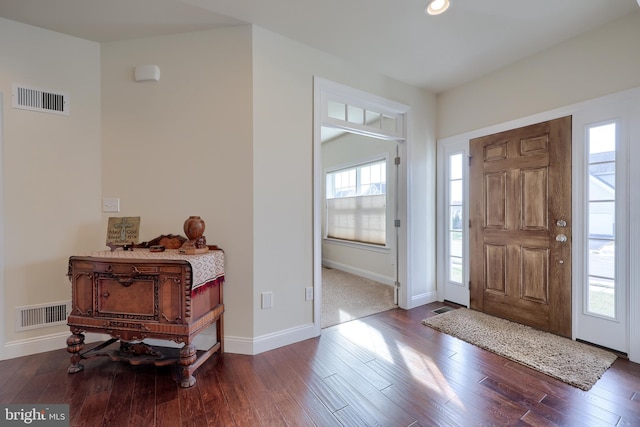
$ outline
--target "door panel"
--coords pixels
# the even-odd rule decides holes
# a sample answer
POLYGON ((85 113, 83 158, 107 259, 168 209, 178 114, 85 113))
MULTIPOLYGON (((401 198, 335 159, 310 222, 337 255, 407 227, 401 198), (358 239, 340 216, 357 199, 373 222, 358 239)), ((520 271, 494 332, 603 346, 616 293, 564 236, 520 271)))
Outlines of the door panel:
POLYGON ((571 117, 558 119, 471 140, 470 193, 470 303, 471 308, 565 336, 571 336, 571 117), (566 239, 555 239, 561 233, 566 239), (567 226, 557 225, 561 219, 567 226))

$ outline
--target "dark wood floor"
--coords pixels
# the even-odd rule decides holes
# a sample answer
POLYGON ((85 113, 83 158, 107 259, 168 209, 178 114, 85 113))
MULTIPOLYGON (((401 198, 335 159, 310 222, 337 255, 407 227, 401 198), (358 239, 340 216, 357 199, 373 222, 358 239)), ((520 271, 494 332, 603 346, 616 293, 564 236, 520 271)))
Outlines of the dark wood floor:
POLYGON ((68 355, 65 349, 0 362, 0 403, 66 403, 70 405, 71 425, 78 426, 325 426, 465 426, 488 425, 581 426, 640 426, 640 365, 619 358, 590 391, 585 392, 422 325, 420 321, 442 304, 432 304, 407 311, 398 309, 325 329, 320 337, 254 356, 227 354, 213 357, 196 371, 197 385, 188 389, 179 388, 173 380, 171 369, 111 362, 104 358, 87 359, 84 372, 67 375, 68 355))

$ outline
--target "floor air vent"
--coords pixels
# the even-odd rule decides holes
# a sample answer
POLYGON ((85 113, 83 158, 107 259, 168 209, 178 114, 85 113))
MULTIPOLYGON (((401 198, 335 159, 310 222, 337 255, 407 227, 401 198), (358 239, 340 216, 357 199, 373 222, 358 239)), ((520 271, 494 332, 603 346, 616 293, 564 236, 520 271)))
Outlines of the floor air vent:
POLYGON ((437 309, 431 311, 437 314, 441 314, 446 312, 455 310, 456 308, 448 306, 444 306, 437 309))
POLYGON ((51 91, 28 87, 17 84, 13 84, 12 91, 12 104, 13 108, 64 115, 69 115, 69 106, 68 97, 65 93, 51 91))
POLYGON ((58 325, 66 324, 67 318, 71 310, 71 301, 63 301, 54 303, 17 307, 15 313, 15 325, 16 331, 20 331, 40 328, 58 325))

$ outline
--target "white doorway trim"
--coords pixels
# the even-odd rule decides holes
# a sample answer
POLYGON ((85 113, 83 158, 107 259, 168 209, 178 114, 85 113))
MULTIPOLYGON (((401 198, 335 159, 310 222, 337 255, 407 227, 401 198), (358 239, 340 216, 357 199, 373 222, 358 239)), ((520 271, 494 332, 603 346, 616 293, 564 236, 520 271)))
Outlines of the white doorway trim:
MULTIPOLYGON (((484 135, 496 133, 545 121, 564 116, 570 115, 574 116, 574 122, 580 122, 579 118, 593 109, 612 104, 622 103, 626 105, 628 118, 629 160, 633 166, 640 163, 640 88, 635 88, 537 114, 438 140, 438 146, 446 146, 451 144, 468 143, 470 139, 484 135)), ((634 362, 640 362, 640 267, 639 263, 630 262, 628 274, 628 300, 627 310, 628 316, 628 358, 634 362)), ((629 191, 629 233, 628 260, 640 259, 640 220, 632 214, 640 211, 640 192, 629 191)), ((576 316, 577 310, 581 310, 582 306, 575 293, 577 288, 580 284, 574 282, 578 276, 574 270, 572 287, 574 292, 572 308, 573 314, 572 330, 575 335, 577 321, 576 316)), ((640 182, 640 167, 630 167, 629 182, 634 183, 640 182)), ((572 263, 574 269, 584 267, 578 249, 574 247, 572 263)), ((576 138, 576 128, 572 137, 574 146, 573 152, 580 152, 574 147, 582 138, 576 138)), ((575 204, 578 198, 574 197, 573 212, 582 207, 575 204)), ((444 191, 443 182, 438 182, 438 192, 444 191)), ((574 233, 583 226, 574 222, 574 233)), ((443 284, 438 282, 439 293, 443 284)))
MULTIPOLYGON (((5 258, 4 247, 4 239, 0 239, 0 319, 2 320, 0 323, 0 360, 5 360, 5 328, 8 322, 5 322, 5 306, 6 302, 5 295, 5 281, 4 262, 5 258)), ((3 154, 4 150, 3 139, 3 93, 0 91, 0 234, 4 237, 4 206, 3 202, 4 198, 3 164, 3 154)))
POLYGON ((322 289, 322 192, 323 174, 321 148, 321 129, 323 125, 322 102, 325 96, 329 96, 352 101, 358 106, 374 106, 397 114, 402 117, 401 127, 395 135, 376 134, 367 129, 361 132, 356 128, 349 127, 349 131, 396 141, 398 142, 400 162, 398 178, 397 217, 400 221, 397 247, 398 267, 398 280, 400 284, 398 296, 398 305, 402 308, 411 308, 411 282, 408 276, 409 269, 409 247, 410 225, 408 199, 407 194, 410 194, 410 183, 408 171, 408 161, 407 153, 411 147, 411 138, 407 137, 410 120, 410 110, 408 106, 319 77, 314 76, 314 111, 313 164, 313 248, 314 319, 315 335, 321 335, 322 289))

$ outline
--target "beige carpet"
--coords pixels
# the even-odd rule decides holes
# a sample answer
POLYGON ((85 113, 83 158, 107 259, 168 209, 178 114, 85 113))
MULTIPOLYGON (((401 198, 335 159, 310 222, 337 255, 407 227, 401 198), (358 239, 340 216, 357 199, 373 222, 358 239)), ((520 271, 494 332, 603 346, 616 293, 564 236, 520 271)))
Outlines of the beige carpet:
POLYGON ((322 328, 324 328, 384 311, 397 307, 393 302, 393 287, 335 269, 322 268, 322 328))
POLYGON ((544 373, 583 390, 589 390, 616 359, 616 354, 585 344, 475 311, 462 308, 431 317, 421 323, 544 373))

